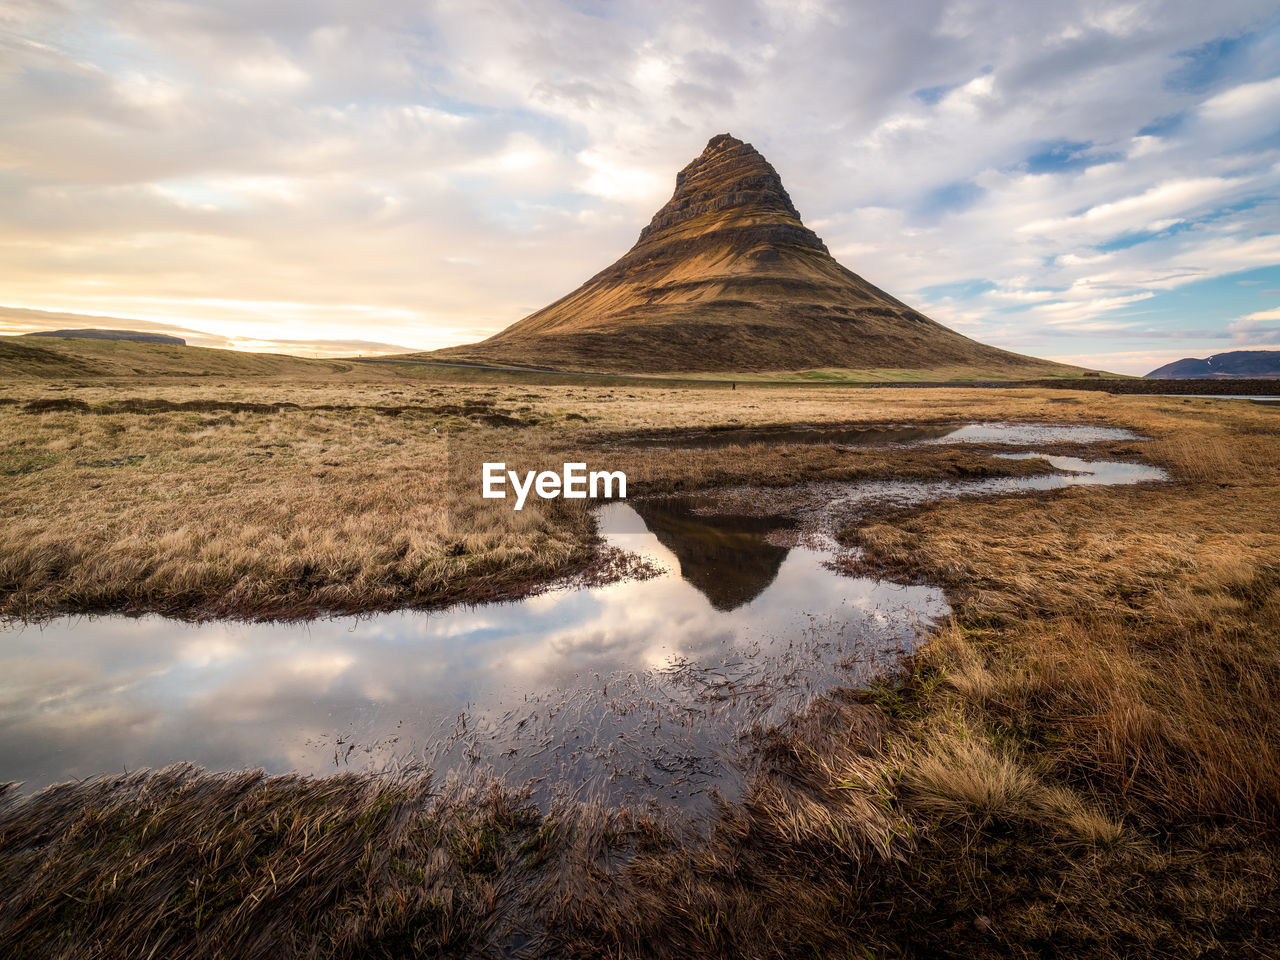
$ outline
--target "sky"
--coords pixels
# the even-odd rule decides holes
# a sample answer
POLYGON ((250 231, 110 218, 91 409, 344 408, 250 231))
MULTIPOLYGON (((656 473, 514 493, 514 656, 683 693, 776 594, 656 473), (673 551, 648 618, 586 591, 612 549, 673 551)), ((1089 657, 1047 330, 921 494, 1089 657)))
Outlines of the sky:
POLYGON ((561 296, 624 253, 673 190, 675 174, 718 132, 751 141, 775 167, 804 218, 846 267, 970 337, 1021 352, 1138 375, 1172 359, 1243 349, 1280 349, 1280 14, 1273 0, 1196 2, 708 0, 272 0, 112 0, 0 0, 0 334, 82 325, 181 330, 192 344, 318 354, 440 347, 482 339, 561 296))

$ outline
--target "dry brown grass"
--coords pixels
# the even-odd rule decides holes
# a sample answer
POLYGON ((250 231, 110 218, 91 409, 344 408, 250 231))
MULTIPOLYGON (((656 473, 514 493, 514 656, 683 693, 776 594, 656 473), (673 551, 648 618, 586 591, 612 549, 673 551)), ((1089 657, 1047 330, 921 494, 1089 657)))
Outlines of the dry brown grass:
MULTIPOLYGON (((0 814, 0 941, 20 956, 89 956, 101 944, 117 956, 176 955, 479 955, 531 930, 530 952, 576 957, 1011 956, 1274 957, 1280 933, 1280 483, 1280 411, 1242 404, 1040 391, 758 391, 450 386, 390 383, 294 390, 288 398, 307 406, 342 400, 358 410, 223 414, 233 422, 202 426, 203 413, 34 415, 2 407, 5 464, 36 464, 3 494, 7 521, 68 502, 68 520, 29 521, 25 534, 69 546, 93 530, 99 545, 75 562, 93 565, 121 556, 128 528, 146 523, 177 562, 202 544, 265 545, 250 570, 283 570, 272 589, 287 597, 299 571, 273 566, 298 549, 334 565, 347 558, 332 504, 373 519, 348 531, 379 565, 388 540, 406 544, 430 567, 458 536, 468 552, 448 583, 474 582, 518 556, 541 572, 558 568, 553 542, 581 550, 576 515, 536 511, 519 527, 469 514, 453 530, 424 521, 398 542, 403 518, 430 498, 414 483, 396 489, 387 467, 426 463, 432 414, 377 415, 371 405, 487 402, 536 426, 498 429, 452 413, 438 422, 471 434, 470 457, 497 441, 506 459, 553 457, 647 426, 1012 419, 1129 425, 1155 438, 1107 451, 1164 465, 1178 482, 1153 488, 1072 489, 1045 496, 944 502, 867 522, 844 535, 864 549, 863 568, 943 584, 955 615, 893 680, 825 701, 762 740, 759 768, 745 802, 724 807, 709 839, 682 841, 612 811, 543 819, 506 800, 492 816, 481 799, 437 808, 412 786, 282 779, 154 781, 61 788, 0 814), (75 459, 119 457, 136 449, 147 457, 134 467, 74 468, 75 459), (281 540, 220 541, 250 517, 281 540), (259 442, 282 443, 277 458, 244 458, 259 442), (188 508, 212 492, 222 498, 194 521, 188 508), (154 490, 160 479, 181 485, 171 501, 154 490), (259 922, 272 940, 249 940, 259 922)), ((810 450, 785 458, 731 450, 702 453, 617 452, 654 489, 756 479, 783 485, 811 475, 946 471, 945 458, 885 463, 810 450)), ((234 384, 221 399, 280 400, 280 386, 234 384)), ((181 401, 208 394, 159 386, 131 392, 181 401)), ((75 390, 91 405, 120 399, 118 387, 75 390)), ((68 583, 76 564, 50 573, 48 583, 68 583)), ((3 556, 19 555, 24 538, 12 538, 3 556)))
POLYGON ((392 782, 366 774, 325 778, 267 777, 259 771, 217 776, 178 767, 51 788, 30 802, 0 795, 0 944, 6 957, 399 957, 494 954, 516 942, 537 937, 547 889, 536 882, 557 868, 576 875, 607 868, 599 856, 611 840, 657 833, 643 821, 600 809, 564 809, 544 818, 521 796, 494 784, 436 791, 426 775, 392 782))
POLYGON ((643 859, 628 874, 638 890, 603 892, 583 909, 587 920, 566 936, 587 955, 610 956, 585 944, 620 943, 628 956, 940 955, 945 956, 1274 956, 1280 930, 1280 750, 1280 422, 1258 409, 1218 407, 1209 421, 1198 404, 1177 430, 1164 419, 1184 410, 1151 400, 1132 408, 1133 422, 1158 437, 1142 451, 1184 482, 1174 488, 1063 491, 1048 497, 943 502, 846 532, 865 551, 864 568, 945 584, 956 616, 911 662, 904 675, 832 710, 853 718, 868 710, 888 724, 882 737, 830 736, 841 720, 829 714, 786 733, 748 804, 726 813, 720 834, 704 845, 643 859))
POLYGON ((929 478, 1027 472, 1037 465, 944 450, 841 452, 828 447, 663 451, 607 446, 611 438, 658 424, 668 428, 805 422, 929 422, 966 416, 1040 418, 1058 410, 1030 391, 1002 399, 968 390, 942 406, 922 395, 883 397, 863 391, 750 390, 456 385, 400 379, 400 367, 377 369, 385 382, 261 382, 246 378, 202 384, 53 382, 20 384, 0 407, 0 518, 0 615, 37 617, 65 611, 160 611, 183 616, 289 617, 518 596, 593 562, 588 513, 581 503, 532 502, 521 512, 478 499, 480 462, 492 458, 531 470, 579 459, 627 471, 633 492, 690 489, 735 482, 783 487, 806 479, 929 478))

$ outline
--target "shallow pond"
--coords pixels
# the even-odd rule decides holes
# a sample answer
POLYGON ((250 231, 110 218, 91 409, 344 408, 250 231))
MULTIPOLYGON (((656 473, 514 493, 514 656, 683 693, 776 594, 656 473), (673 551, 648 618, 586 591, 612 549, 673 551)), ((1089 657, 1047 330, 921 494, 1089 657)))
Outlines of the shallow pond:
MULTIPOLYGON (((531 782, 538 797, 558 792, 697 808, 715 791, 734 797, 741 786, 742 735, 758 725, 768 727, 834 687, 858 685, 895 664, 948 609, 940 589, 841 576, 829 567, 834 545, 820 536, 799 547, 787 533, 805 514, 792 502, 790 520, 734 504, 745 491, 720 491, 717 495, 609 504, 597 513, 606 543, 651 558, 664 571, 653 577, 588 588, 562 587, 519 601, 428 613, 406 612, 296 624, 184 623, 157 617, 69 618, 0 630, 0 780, 25 781, 25 790, 72 778, 186 761, 215 771, 251 767, 312 773, 427 766, 437 770, 497 772, 515 783, 531 782)), ((908 504, 946 497, 1160 480, 1162 471, 1138 465, 1049 457, 1060 474, 944 483, 811 484, 785 491, 752 491, 782 513, 799 493, 841 515, 885 502, 908 504)))
POLYGON ((1168 474, 1161 468, 1135 463, 1115 461, 1092 461, 1077 457, 1046 455, 1032 452, 995 454, 998 458, 1011 459, 1043 458, 1058 472, 1038 475, 1014 477, 996 477, 960 482, 876 482, 854 485, 846 494, 833 497, 833 505, 872 503, 884 502, 896 506, 908 506, 956 496, 983 496, 1055 490, 1071 486, 1112 486, 1165 481, 1168 474))
POLYGON ((186 761, 215 770, 250 767, 319 773, 422 761, 433 767, 482 765, 522 783, 529 778, 631 799, 696 797, 713 785, 733 790, 732 752, 740 731, 757 722, 771 723, 832 686, 858 682, 898 657, 946 607, 940 590, 838 576, 818 550, 772 546, 765 538, 776 524, 749 518, 697 517, 672 505, 640 505, 652 529, 635 509, 619 502, 600 509, 600 528, 608 543, 650 557, 668 572, 652 578, 587 589, 560 588, 525 600, 428 614, 408 612, 296 625, 231 623, 187 624, 158 617, 69 619, 0 633, 0 779, 24 780, 29 789, 66 778, 186 761))
POLYGON ((1104 486, 1162 482, 1169 478, 1163 469, 1136 463, 1113 461, 1092 461, 1081 458, 1028 452, 994 454, 1005 459, 1043 458, 1056 472, 1026 476, 997 477, 960 481, 915 482, 911 481, 815 482, 782 489, 762 489, 754 486, 718 490, 713 499, 701 498, 699 510, 721 510, 745 514, 765 512, 784 513, 799 520, 806 534, 818 533, 818 541, 869 512, 915 506, 934 501, 964 497, 1031 493, 1077 486, 1104 486))
POLYGON ((982 423, 915 425, 776 427, 748 427, 655 434, 622 441, 620 445, 682 449, 710 449, 753 444, 828 444, 853 447, 928 444, 1004 444, 1016 446, 1057 443, 1090 443, 1137 440, 1137 434, 1122 428, 1081 425, 989 422, 982 423))
POLYGON ((1275 406, 1280 405, 1280 396, 1264 395, 1218 394, 1154 394, 1163 397, 1175 397, 1189 399, 1236 400, 1245 400, 1262 405, 1275 406))

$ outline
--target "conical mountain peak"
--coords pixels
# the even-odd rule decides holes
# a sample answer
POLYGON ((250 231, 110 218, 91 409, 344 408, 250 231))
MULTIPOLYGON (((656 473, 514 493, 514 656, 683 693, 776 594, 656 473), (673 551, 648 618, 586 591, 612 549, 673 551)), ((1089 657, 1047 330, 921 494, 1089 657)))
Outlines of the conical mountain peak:
MULTIPOLYGON (((703 152, 677 174, 674 195, 655 215, 640 236, 638 245, 687 233, 691 229, 714 229, 733 226, 740 221, 756 225, 773 223, 802 226, 799 215, 773 166, 752 146, 726 133, 711 138, 703 152)), ((825 251, 825 245, 809 230, 803 239, 806 244, 825 251)))
POLYGON ((642 231, 633 249, 574 291, 483 342, 436 352, 442 358, 596 371, 682 372, 687 371, 781 371, 825 368, 981 370, 987 377, 1011 371, 1030 376, 1065 372, 1066 367, 1015 355, 975 342, 935 322, 848 270, 834 259, 821 239, 804 225, 776 170, 753 146, 726 133, 711 137, 703 151, 677 174, 673 194, 642 231))

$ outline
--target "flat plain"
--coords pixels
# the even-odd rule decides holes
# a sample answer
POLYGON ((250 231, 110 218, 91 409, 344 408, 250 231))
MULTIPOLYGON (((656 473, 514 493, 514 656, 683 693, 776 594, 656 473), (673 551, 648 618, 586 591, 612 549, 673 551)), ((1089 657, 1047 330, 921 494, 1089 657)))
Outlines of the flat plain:
POLYGON ((1242 401, 1033 389, 652 385, 320 361, 225 371, 12 377, 0 388, 0 612, 10 618, 151 610, 181 617, 295 618, 519 597, 569 575, 625 576, 625 564, 600 560, 587 504, 532 501, 521 513, 459 492, 489 456, 532 470, 573 459, 627 472, 631 496, 749 484, 767 491, 811 480, 956 479, 1045 471, 1045 462, 1000 459, 1001 445, 897 449, 759 444, 684 451, 625 443, 649 432, 770 426, 1008 422, 1126 427, 1146 439, 1105 444, 1093 453, 1164 467, 1170 483, 939 502, 877 513, 839 531, 842 542, 861 548, 849 570, 941 585, 954 613, 897 672, 868 688, 827 698, 761 739, 762 766, 747 794, 694 836, 637 811, 568 805, 544 812, 504 785, 444 793, 428 776, 394 780, 362 774, 320 779, 172 769, 63 784, 26 798, 9 789, 0 810, 0 938, 18 956, 412 956, 420 953, 603 956, 1266 956, 1280 934, 1280 487, 1280 409, 1242 401))

